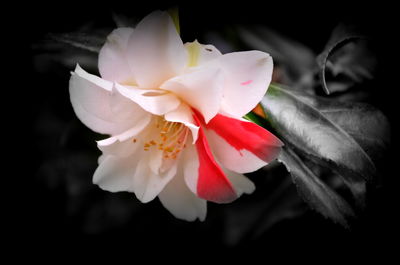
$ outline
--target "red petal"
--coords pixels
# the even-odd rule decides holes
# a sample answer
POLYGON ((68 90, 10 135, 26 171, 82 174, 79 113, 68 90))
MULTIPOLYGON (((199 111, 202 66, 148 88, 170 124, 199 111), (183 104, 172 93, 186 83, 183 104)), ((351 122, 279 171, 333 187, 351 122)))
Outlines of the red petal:
POLYGON ((277 137, 262 127, 254 123, 240 120, 218 114, 205 126, 209 129, 214 130, 217 134, 223 138, 234 148, 239 151, 245 149, 251 152, 264 161, 269 162, 275 159, 278 155, 283 144, 277 137))
POLYGON ((214 202, 219 203, 227 203, 232 201, 236 199, 237 195, 232 186, 232 185, 224 173, 215 160, 212 154, 206 137, 200 122, 197 116, 193 115, 198 125, 200 125, 199 130, 198 139, 196 142, 196 148, 198 153, 199 163, 199 169, 198 173, 199 175, 197 185, 197 195, 201 198, 214 202))

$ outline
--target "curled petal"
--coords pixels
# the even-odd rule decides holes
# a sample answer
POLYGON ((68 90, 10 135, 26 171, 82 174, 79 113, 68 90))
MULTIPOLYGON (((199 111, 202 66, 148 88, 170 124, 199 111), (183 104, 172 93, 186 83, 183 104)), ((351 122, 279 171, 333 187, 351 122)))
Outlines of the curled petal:
POLYGON ((143 112, 135 103, 127 101, 124 97, 120 96, 117 92, 113 90, 113 84, 96 76, 89 74, 77 65, 75 70, 72 74, 69 85, 70 99, 75 112, 79 119, 88 127, 94 131, 104 134, 119 134, 133 126, 138 118, 142 118, 143 112), (136 115, 129 115, 133 113, 134 111, 136 115), (119 106, 116 109, 115 105, 119 106))
POLYGON ((98 63, 99 69, 101 76, 105 79, 113 82, 117 82, 121 84, 136 84, 133 73, 127 59, 128 41, 133 31, 133 28, 118 28, 108 35, 106 42, 100 51, 99 56, 98 63))
POLYGON ((223 78, 222 73, 217 67, 206 67, 193 72, 178 76, 169 80, 161 86, 162 89, 170 91, 176 94, 192 107, 198 110, 203 116, 206 122, 213 118, 218 112, 220 108, 222 98, 223 78))
POLYGON ((137 135, 143 132, 151 120, 151 116, 152 115, 148 114, 138 121, 133 127, 126 131, 118 135, 99 141, 97 141, 97 145, 99 149, 104 153, 102 154, 124 157, 128 156, 135 152, 136 148, 144 144, 140 142, 142 137, 137 135), (137 139, 133 137, 138 136, 137 139))
POLYGON ((119 84, 115 84, 116 89, 123 95, 139 105, 145 110, 155 115, 162 115, 171 111, 177 108, 180 104, 180 100, 176 96, 171 93, 161 90, 147 90, 132 86, 123 86, 119 84))
POLYGON ((199 128, 195 123, 194 119, 193 118, 193 114, 191 110, 186 104, 182 103, 181 103, 178 108, 170 112, 166 113, 164 117, 166 121, 177 122, 182 123, 190 129, 192 134, 193 143, 195 143, 198 137, 198 132, 199 128))
POLYGON ((129 62, 133 69, 136 81, 141 88, 157 88, 166 80, 182 72, 186 62, 186 51, 170 16, 165 12, 155 11, 144 18, 137 26, 131 35, 129 41, 129 62))

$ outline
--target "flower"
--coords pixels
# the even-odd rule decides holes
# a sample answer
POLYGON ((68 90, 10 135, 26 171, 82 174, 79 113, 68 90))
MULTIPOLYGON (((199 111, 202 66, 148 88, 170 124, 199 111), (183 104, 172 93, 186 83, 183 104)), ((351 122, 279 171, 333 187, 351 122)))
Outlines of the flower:
POLYGON ((99 54, 98 66, 101 78, 86 72, 78 65, 72 74, 69 87, 72 106, 77 116, 88 128, 100 133, 112 136, 96 143, 103 154, 99 157, 99 165, 94 174, 93 182, 105 190, 113 192, 124 191, 133 192, 140 201, 146 203, 158 196, 162 204, 177 218, 188 220, 205 219, 207 201, 225 203, 233 201, 243 193, 252 193, 255 188, 253 183, 242 174, 257 170, 276 158, 282 145, 281 141, 265 129, 241 118, 257 105, 265 93, 271 79, 273 66, 272 59, 268 54, 258 51, 237 52, 222 55, 213 45, 203 45, 196 41, 184 45, 170 17, 166 12, 156 11, 147 16, 134 28, 118 28, 109 35, 99 54))

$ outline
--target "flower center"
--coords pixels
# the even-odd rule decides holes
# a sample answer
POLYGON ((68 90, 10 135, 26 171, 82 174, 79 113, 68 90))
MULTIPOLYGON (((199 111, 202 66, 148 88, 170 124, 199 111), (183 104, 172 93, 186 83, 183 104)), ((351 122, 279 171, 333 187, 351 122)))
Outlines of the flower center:
MULTIPOLYGON (((151 132, 155 132, 150 134, 148 140, 144 143, 143 147, 144 151, 148 151, 152 148, 156 148, 162 152, 163 152, 163 159, 176 159, 180 153, 186 146, 186 142, 189 133, 189 129, 182 123, 166 121, 165 118, 157 117, 152 125, 151 132)), ((132 140, 135 142, 136 138, 132 140)))

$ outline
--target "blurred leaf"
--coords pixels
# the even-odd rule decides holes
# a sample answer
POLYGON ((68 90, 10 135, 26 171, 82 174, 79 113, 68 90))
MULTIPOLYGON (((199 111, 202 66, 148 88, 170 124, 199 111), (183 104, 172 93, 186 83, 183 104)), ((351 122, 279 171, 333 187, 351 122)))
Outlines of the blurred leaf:
POLYGON ((97 58, 97 54, 80 49, 74 48, 64 49, 66 48, 59 45, 52 45, 49 51, 43 52, 39 52, 32 57, 35 69, 39 73, 44 73, 55 72, 58 70, 59 74, 65 74, 69 70, 73 70, 78 63, 87 70, 92 73, 96 73, 98 70, 97 58), (59 69, 61 65, 62 69, 59 69))
MULTIPOLYGON (((57 199, 50 203, 63 217, 66 223, 74 223, 75 229, 86 234, 100 234, 125 225, 130 222, 132 216, 142 210, 141 204, 132 198, 131 194, 124 192, 113 194, 103 191, 92 183, 92 177, 97 165, 98 151, 94 150, 95 146, 92 133, 88 135, 82 132, 91 133, 82 126, 76 126, 77 122, 66 122, 53 113, 54 109, 42 109, 38 116, 34 131, 40 156, 43 156, 35 177, 40 184, 45 187, 48 194, 57 194, 57 199), (73 149, 71 143, 78 145, 73 149)), ((45 193, 39 196, 49 196, 45 193)))
POLYGON ((93 33, 79 32, 71 32, 73 33, 55 34, 49 34, 48 37, 53 40, 58 42, 67 44, 77 48, 83 49, 94 53, 98 53, 103 45, 106 39, 106 36, 102 35, 103 34, 99 35, 93 33))
POLYGON ((297 93, 298 98, 317 109, 326 117, 334 123, 339 125, 343 129, 351 136, 355 139, 355 140, 371 158, 374 163, 376 163, 383 158, 383 155, 388 148, 391 140, 390 129, 390 125, 388 120, 381 111, 368 104, 349 102, 340 102, 324 98, 318 97, 303 96, 297 93))
POLYGON ((355 28, 350 26, 340 25, 334 30, 323 52, 319 55, 317 60, 320 70, 320 76, 322 85, 326 93, 329 94, 333 92, 340 92, 348 90, 352 86, 365 80, 372 79, 376 68, 376 57, 371 49, 370 41, 355 28), (329 81, 326 76, 327 72, 331 75, 333 80, 329 81))
POLYGON ((308 88, 312 86, 315 63, 315 55, 309 48, 298 42, 283 36, 276 32, 264 26, 256 26, 252 27, 238 27, 238 34, 242 41, 251 48, 263 51, 268 53, 274 58, 275 68, 274 74, 278 73, 277 69, 283 69, 279 82, 302 88, 308 88))
POLYGON ((335 202, 337 210, 333 208, 332 202, 326 201, 321 204, 321 200, 338 200, 336 195, 332 195, 333 191, 329 191, 314 179, 317 174, 306 168, 310 162, 322 168, 329 169, 334 177, 341 179, 346 187, 351 191, 357 206, 362 207, 364 203, 366 189, 365 182, 376 177, 376 167, 371 158, 381 156, 388 142, 389 126, 387 121, 379 111, 368 105, 343 103, 313 96, 297 90, 271 85, 266 96, 262 100, 261 104, 265 109, 268 121, 281 139, 285 142, 286 146, 282 159, 289 171, 297 173, 291 174, 300 191, 312 206, 323 214, 343 224, 343 217, 351 213, 343 203, 335 202), (302 161, 299 157, 307 160, 306 166, 299 163, 302 161), (323 196, 319 194, 325 191, 329 193, 323 196), (303 179, 309 174, 310 181, 303 179), (335 212, 338 216, 332 217, 335 212))
POLYGON ((58 66, 62 65, 72 70, 75 66, 78 63, 86 69, 95 73, 98 69, 97 64, 98 54, 107 37, 111 30, 106 28, 100 29, 93 29, 91 25, 87 25, 77 31, 68 33, 51 33, 47 34, 46 38, 39 42, 32 44, 34 66, 36 71, 45 73, 53 71, 58 66))
POLYGON ((255 239, 267 232, 278 223, 284 220, 295 218, 303 214, 306 210, 301 199, 296 193, 296 189, 292 184, 291 178, 284 168, 280 163, 276 162, 261 170, 254 173, 249 176, 255 183, 257 187, 256 191, 250 196, 242 198, 233 204, 225 205, 223 215, 225 220, 224 227, 226 228, 224 232, 224 240, 229 245, 236 245, 239 243, 245 243, 255 239))
POLYGON ((126 15, 119 13, 113 13, 112 16, 113 20, 118 28, 121 27, 134 27, 138 22, 138 18, 128 17, 126 15))
POLYGON ((345 200, 341 198, 338 194, 316 176, 307 165, 303 163, 303 162, 290 147, 286 145, 283 149, 278 160, 282 161, 290 172, 293 180, 297 188, 299 193, 308 204, 323 215, 348 228, 347 218, 355 216, 353 211, 345 200))
MULTIPOLYGON (((371 159, 352 136, 347 133, 341 126, 328 118, 320 111, 314 107, 311 103, 319 100, 319 98, 310 96, 302 92, 271 85, 266 96, 263 99, 261 103, 265 109, 269 120, 281 137, 311 157, 324 160, 340 171, 344 171, 348 173, 353 177, 369 180, 376 174, 376 169, 371 159)), ((360 121, 354 118, 352 126, 357 127, 363 126, 360 121)))

